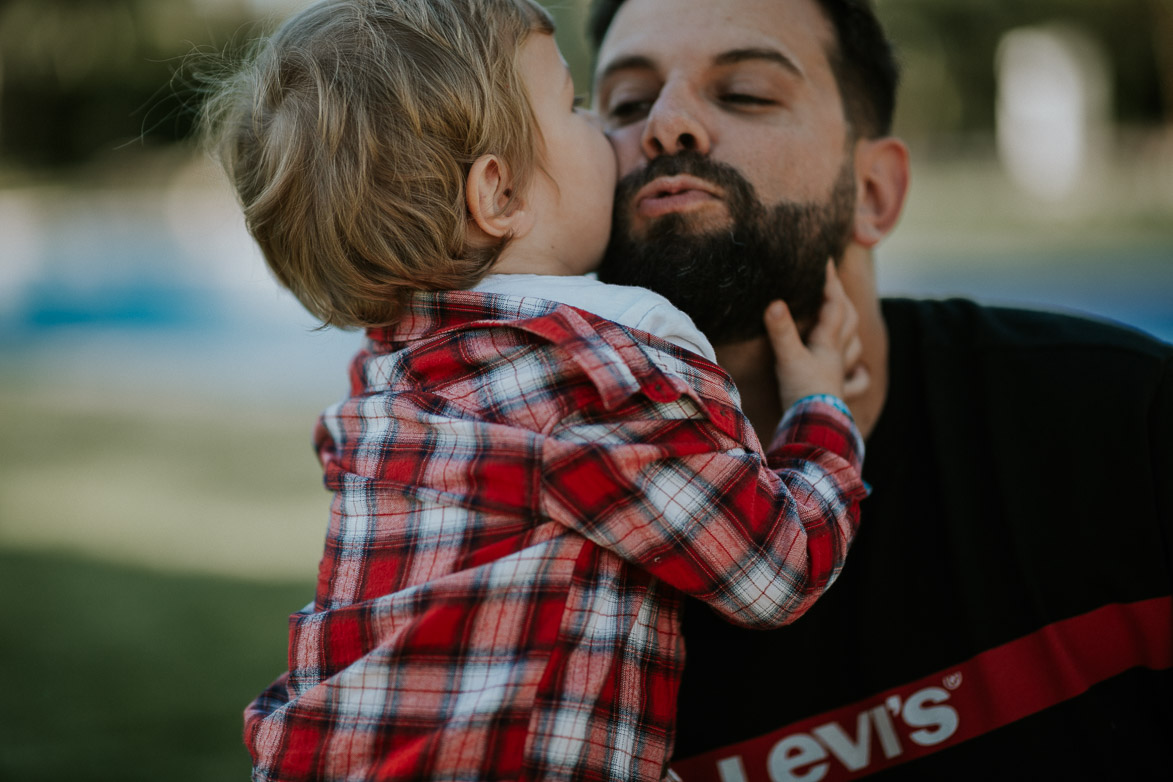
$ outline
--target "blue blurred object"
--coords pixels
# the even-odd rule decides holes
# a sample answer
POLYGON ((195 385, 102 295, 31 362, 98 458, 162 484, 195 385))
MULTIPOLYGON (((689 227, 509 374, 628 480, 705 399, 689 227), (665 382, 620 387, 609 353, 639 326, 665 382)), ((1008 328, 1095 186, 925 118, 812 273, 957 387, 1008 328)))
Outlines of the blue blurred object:
POLYGON ((140 329, 161 329, 190 328, 200 325, 211 325, 222 316, 214 294, 144 281, 98 288, 72 288, 66 284, 55 284, 41 281, 27 288, 17 311, 4 320, 23 338, 34 338, 39 331, 76 327, 128 327, 140 329))

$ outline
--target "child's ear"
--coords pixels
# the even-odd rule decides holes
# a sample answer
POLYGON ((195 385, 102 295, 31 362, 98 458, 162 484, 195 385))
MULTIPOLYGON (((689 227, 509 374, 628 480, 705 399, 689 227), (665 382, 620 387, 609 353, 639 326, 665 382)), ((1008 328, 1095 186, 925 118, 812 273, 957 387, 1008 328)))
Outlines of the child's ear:
POLYGON ((472 223, 486 235, 494 239, 519 236, 529 228, 530 217, 520 193, 515 193, 508 167, 497 155, 488 154, 480 157, 473 164, 466 180, 466 201, 472 223))

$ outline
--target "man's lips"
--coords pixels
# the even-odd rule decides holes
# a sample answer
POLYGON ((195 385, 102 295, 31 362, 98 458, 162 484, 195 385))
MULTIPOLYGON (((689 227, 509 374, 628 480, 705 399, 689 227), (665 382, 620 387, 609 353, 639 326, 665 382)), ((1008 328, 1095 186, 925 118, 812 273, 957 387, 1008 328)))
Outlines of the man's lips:
POLYGON ((679 213, 697 210, 720 202, 722 195, 720 189, 704 180, 688 175, 677 175, 665 177, 659 177, 639 190, 635 195, 634 202, 636 215, 646 219, 656 218, 671 213, 679 213))

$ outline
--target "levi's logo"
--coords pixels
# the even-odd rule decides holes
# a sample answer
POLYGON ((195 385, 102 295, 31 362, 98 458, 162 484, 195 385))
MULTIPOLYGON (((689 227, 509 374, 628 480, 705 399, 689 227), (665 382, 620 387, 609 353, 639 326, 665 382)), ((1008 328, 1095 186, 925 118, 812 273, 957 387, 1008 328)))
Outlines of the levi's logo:
POLYGON ((1056 622, 915 681, 736 744, 672 762, 673 771, 690 782, 844 782, 931 755, 1076 698, 1095 685, 1138 667, 1156 671, 1173 669, 1173 597, 1164 596, 1128 603, 1114 603, 1056 622))
MULTIPOLYGON (((924 747, 944 742, 956 733, 960 724, 958 712, 949 704, 951 692, 961 686, 962 674, 954 673, 944 678, 941 686, 926 687, 903 699, 898 695, 891 695, 882 703, 860 710, 848 724, 833 721, 818 725, 809 730, 789 734, 777 741, 766 754, 766 777, 774 782, 818 782, 828 777, 841 778, 841 772, 857 772, 866 769, 878 759, 892 760, 902 755, 909 744, 924 747)), ((717 760, 717 771, 721 782, 748 782, 744 759, 740 754, 717 760)), ((760 770, 752 777, 761 778, 760 770)))

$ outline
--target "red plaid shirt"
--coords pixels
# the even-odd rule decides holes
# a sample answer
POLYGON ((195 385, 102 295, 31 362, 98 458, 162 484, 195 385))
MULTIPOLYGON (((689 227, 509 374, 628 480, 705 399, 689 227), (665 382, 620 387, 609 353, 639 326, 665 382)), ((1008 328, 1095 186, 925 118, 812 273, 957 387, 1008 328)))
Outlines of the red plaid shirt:
POLYGON ((679 628, 681 592, 695 595, 738 624, 767 627, 795 620, 827 589, 841 566, 858 521, 862 440, 840 404, 812 397, 789 411, 767 456, 740 410, 731 380, 716 365, 656 338, 553 302, 468 292, 419 294, 409 315, 393 329, 374 330, 352 365, 352 396, 324 413, 315 436, 327 486, 336 491, 315 602, 291 618, 289 671, 247 708, 245 732, 257 780, 659 780, 671 753, 676 696, 684 652, 679 628))

